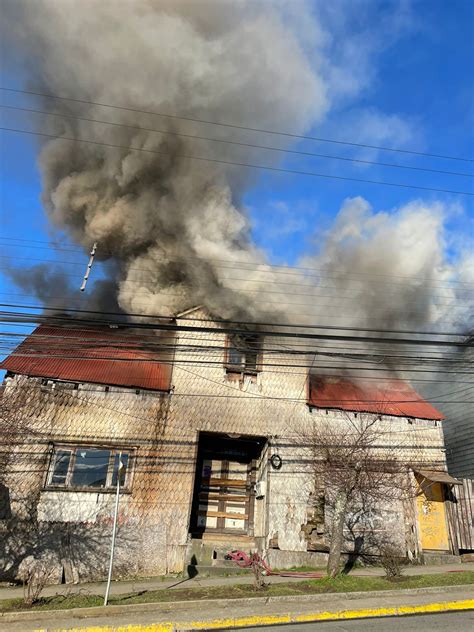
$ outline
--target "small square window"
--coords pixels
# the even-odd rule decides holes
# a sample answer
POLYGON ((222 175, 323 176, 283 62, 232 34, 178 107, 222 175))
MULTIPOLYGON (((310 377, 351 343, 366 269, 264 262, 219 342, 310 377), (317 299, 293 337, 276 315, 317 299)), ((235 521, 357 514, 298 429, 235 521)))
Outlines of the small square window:
POLYGON ((228 340, 226 358, 226 367, 227 371, 253 374, 259 372, 259 360, 261 353, 262 342, 259 335, 252 333, 242 333, 229 336, 228 340))

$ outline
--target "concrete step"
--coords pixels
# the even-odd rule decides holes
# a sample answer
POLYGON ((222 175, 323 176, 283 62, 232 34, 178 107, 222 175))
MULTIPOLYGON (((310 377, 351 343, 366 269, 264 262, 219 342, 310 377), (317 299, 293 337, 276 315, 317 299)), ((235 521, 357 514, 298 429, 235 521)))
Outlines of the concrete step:
POLYGON ((192 566, 202 565, 207 566, 221 566, 224 568, 231 568, 237 566, 233 562, 226 560, 227 554, 233 550, 242 550, 248 553, 252 550, 255 550, 255 542, 251 537, 244 540, 236 540, 235 536, 231 537, 227 536, 226 540, 220 538, 211 540, 209 539, 193 538, 188 545, 187 556, 187 563, 192 566))
POLYGON ((459 564, 461 561, 461 556, 455 555, 449 553, 437 552, 424 552, 421 556, 422 563, 425 565, 431 565, 454 564, 459 564))

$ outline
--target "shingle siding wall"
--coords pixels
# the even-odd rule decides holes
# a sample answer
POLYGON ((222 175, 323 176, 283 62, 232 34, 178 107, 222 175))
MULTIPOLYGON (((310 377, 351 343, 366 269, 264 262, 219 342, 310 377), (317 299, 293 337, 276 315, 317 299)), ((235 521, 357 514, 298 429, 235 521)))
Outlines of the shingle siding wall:
MULTIPOLYGON (((317 486, 324 488, 324 481, 315 481, 312 456, 301 445, 301 437, 312 425, 332 420, 336 425, 352 414, 335 411, 309 410, 306 404, 306 371, 295 367, 291 356, 264 356, 263 370, 256 376, 247 376, 240 380, 226 374, 223 364, 224 335, 205 332, 186 333, 179 339, 173 373, 171 394, 145 393, 85 385, 74 391, 58 384, 54 390, 40 389, 40 379, 17 376, 8 380, 7 395, 31 387, 28 414, 36 435, 34 440, 19 444, 8 478, 12 509, 17 518, 17 526, 6 535, 3 557, 15 541, 20 557, 34 550, 34 542, 26 532, 33 516, 41 526, 44 551, 55 559, 59 570, 72 560, 73 576, 81 579, 104 576, 110 540, 114 495, 110 493, 55 491, 44 490, 45 476, 52 443, 71 442, 128 446, 135 449, 132 491, 121 496, 120 504, 116 575, 154 574, 182 571, 187 556, 189 524, 199 433, 208 432, 267 437, 269 444, 260 464, 260 476, 267 479, 267 495, 255 503, 255 535, 263 547, 276 536, 281 551, 305 552, 307 545, 301 527, 308 521, 308 503, 317 486), (266 457, 276 451, 284 461, 280 471, 269 467, 266 457), (187 344, 202 344, 208 349, 196 355, 183 347, 187 344), (210 358, 208 347, 215 350, 215 365, 206 364, 210 358), (266 368, 266 357, 279 366, 266 368)), ((445 463, 441 430, 437 423, 385 416, 378 426, 385 431, 382 452, 403 454, 403 460, 421 461, 434 467, 443 467, 445 463)), ((377 529, 384 529, 402 543, 407 529, 402 505, 386 507, 377 529)), ((10 555, 5 568, 13 572, 17 563, 10 555)))

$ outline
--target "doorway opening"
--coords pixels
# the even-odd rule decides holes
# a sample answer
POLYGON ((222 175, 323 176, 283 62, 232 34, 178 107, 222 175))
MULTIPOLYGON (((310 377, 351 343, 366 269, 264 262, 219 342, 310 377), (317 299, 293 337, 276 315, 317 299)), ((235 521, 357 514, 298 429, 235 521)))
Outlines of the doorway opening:
POLYGON ((247 437, 213 433, 200 433, 199 441, 193 501, 189 533, 198 538, 206 534, 221 534, 254 536, 254 506, 257 463, 267 438, 261 437, 247 437))

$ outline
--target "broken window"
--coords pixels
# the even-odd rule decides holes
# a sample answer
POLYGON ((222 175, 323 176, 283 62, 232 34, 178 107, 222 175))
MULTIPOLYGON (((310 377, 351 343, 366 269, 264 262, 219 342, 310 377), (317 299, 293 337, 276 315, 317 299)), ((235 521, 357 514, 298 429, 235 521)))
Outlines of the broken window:
POLYGON ((120 469, 120 486, 127 487, 130 483, 129 469, 130 457, 130 452, 117 449, 104 448, 87 446, 55 446, 48 478, 48 485, 52 487, 58 487, 76 489, 112 489, 116 487, 118 474, 120 469))
POLYGON ((231 372, 248 373, 257 373, 260 369, 261 338, 258 334, 252 333, 240 333, 229 336, 227 342, 226 365, 226 369, 231 372))
POLYGON ((55 457, 54 464, 50 482, 55 485, 63 485, 65 484, 69 468, 72 451, 70 450, 57 450, 55 457))

